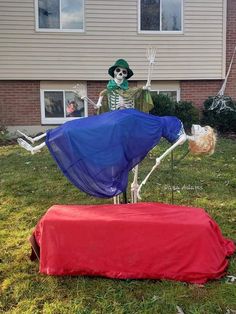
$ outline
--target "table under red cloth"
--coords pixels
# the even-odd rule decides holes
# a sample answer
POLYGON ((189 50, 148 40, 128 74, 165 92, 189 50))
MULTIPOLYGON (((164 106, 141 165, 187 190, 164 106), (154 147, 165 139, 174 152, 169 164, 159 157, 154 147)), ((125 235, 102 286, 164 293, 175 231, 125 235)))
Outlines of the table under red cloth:
POLYGON ((223 237, 217 224, 203 209, 157 203, 138 203, 136 204, 106 205, 55 205, 51 207, 38 223, 34 232, 35 239, 40 248, 40 272, 49 275, 78 275, 101 276, 113 278, 137 278, 167 279, 197 283, 204 283, 211 279, 217 279, 224 275, 228 264, 227 258, 236 250, 233 242, 223 237))

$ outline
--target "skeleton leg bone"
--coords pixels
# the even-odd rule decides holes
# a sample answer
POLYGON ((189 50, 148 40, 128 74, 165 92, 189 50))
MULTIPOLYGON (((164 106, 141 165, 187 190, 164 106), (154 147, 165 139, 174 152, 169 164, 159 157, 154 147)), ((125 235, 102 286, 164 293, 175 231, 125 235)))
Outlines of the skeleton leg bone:
POLYGON ((137 203, 137 194, 139 186, 138 183, 138 170, 139 166, 137 165, 136 165, 133 170, 134 172, 134 178, 132 183, 131 184, 131 203, 137 203))
POLYGON ((29 141, 33 144, 37 141, 38 141, 43 138, 46 137, 46 133, 44 133, 38 136, 33 138, 18 130, 16 131, 23 136, 29 141))
POLYGON ((120 197, 121 196, 117 195, 113 197, 113 204, 120 204, 120 197))
POLYGON ((27 142, 21 138, 18 138, 17 141, 19 145, 28 151, 30 151, 32 155, 41 151, 41 149, 45 147, 46 145, 46 143, 44 142, 34 147, 27 142))

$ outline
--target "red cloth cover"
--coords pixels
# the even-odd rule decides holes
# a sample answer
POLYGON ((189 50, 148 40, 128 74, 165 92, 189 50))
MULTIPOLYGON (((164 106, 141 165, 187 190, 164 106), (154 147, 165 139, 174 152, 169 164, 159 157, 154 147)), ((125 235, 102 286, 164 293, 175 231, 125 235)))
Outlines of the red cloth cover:
POLYGON ((218 226, 203 209, 157 203, 139 203, 135 204, 109 205, 55 205, 51 207, 39 222, 34 233, 37 242, 40 247, 40 272, 49 275, 95 275, 116 278, 144 278, 177 280, 195 283, 204 283, 208 280, 219 278, 224 275, 228 262, 226 257, 234 253, 235 247, 233 242, 224 238, 218 226))

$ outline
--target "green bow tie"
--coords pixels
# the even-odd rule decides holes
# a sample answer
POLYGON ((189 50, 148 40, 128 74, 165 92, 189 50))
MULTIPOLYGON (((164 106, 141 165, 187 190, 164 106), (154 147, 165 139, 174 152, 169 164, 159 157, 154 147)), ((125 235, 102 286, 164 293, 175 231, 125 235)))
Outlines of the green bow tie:
POLYGON ((118 84, 114 81, 116 80, 110 80, 107 85, 107 89, 111 91, 111 90, 115 90, 120 88, 120 89, 124 90, 128 90, 129 86, 128 88, 128 82, 129 81, 125 80, 121 83, 123 84, 117 85, 118 84))

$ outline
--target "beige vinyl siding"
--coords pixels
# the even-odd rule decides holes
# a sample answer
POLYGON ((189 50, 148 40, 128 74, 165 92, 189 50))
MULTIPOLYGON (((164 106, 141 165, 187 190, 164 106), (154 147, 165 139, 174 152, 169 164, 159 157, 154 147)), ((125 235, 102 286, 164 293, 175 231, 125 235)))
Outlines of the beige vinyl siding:
POLYGON ((117 58, 126 58, 135 74, 132 79, 137 80, 146 80, 147 73, 146 47, 151 45, 157 47, 157 61, 153 75, 153 80, 218 79, 224 77, 225 65, 225 0, 184 0, 183 34, 170 34, 160 33, 144 34, 138 32, 138 0, 122 0, 118 1, 102 0, 85 0, 85 32, 44 32, 36 31, 34 0, 0 0, 0 79, 28 79, 51 80, 104 80, 108 79, 107 69, 112 65, 117 58))

